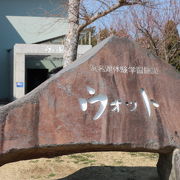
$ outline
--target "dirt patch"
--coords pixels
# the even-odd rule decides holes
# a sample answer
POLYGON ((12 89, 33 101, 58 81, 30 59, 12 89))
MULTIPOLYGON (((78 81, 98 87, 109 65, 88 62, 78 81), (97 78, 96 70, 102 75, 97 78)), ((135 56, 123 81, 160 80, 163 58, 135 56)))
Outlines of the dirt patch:
POLYGON ((17 162, 4 165, 0 169, 0 179, 7 180, 36 180, 34 179, 43 180, 159 180, 157 175, 156 166, 158 158, 158 154, 146 153, 141 153, 119 152, 100 152, 96 153, 86 153, 74 154, 67 156, 63 156, 50 159, 46 159, 44 158, 17 162))

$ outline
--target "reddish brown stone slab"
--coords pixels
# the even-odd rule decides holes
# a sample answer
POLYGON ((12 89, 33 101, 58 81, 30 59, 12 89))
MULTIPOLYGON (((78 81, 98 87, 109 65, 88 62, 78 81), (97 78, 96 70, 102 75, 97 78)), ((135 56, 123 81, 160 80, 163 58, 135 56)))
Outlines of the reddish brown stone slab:
POLYGON ((0 165, 14 161, 42 157, 51 157, 64 154, 68 154, 77 152, 118 150, 129 151, 141 151, 165 153, 169 153, 175 148, 180 148, 180 113, 179 109, 180 91, 180 75, 167 63, 155 57, 147 51, 139 47, 131 41, 114 37, 110 37, 95 47, 71 65, 58 73, 53 77, 45 82, 26 96, 0 108, 0 165), (97 120, 92 120, 99 109, 100 103, 88 104, 87 110, 83 112, 80 107, 79 102, 79 98, 90 98, 100 94, 108 95, 108 103, 104 112, 97 120), (150 103, 151 114, 149 115, 140 92, 143 87, 149 99, 155 100, 160 106, 156 108, 150 103), (113 107, 109 104, 118 99, 124 100, 122 105, 121 103, 119 113, 112 111, 113 107), (87 91, 86 86, 88 86, 96 90, 95 95, 90 95, 87 91), (137 108, 133 111, 134 104, 127 106, 124 102, 132 102, 137 102, 137 108))

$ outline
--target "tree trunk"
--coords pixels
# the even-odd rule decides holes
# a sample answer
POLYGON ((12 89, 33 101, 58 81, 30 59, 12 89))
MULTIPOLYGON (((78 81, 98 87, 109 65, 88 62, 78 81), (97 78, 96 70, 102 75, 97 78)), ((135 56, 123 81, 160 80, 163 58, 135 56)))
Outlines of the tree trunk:
POLYGON ((69 0, 68 13, 69 28, 68 33, 66 37, 65 43, 64 46, 64 53, 63 57, 64 61, 64 67, 68 65, 74 61, 75 60, 76 60, 77 55, 77 51, 79 39, 79 34, 78 30, 79 26, 79 14, 80 0, 69 0))
MULTIPOLYGON (((84 24, 79 25, 80 3, 81 0, 69 0, 68 9, 68 14, 69 30, 67 35, 66 38, 64 46, 64 53, 63 57, 64 61, 64 67, 68 65, 74 61, 75 60, 76 60, 77 55, 77 51, 79 39, 79 32, 81 31, 90 24, 100 18, 107 15, 108 14, 123 6, 129 6, 137 4, 143 4, 143 1, 139 0, 129 1, 119 1, 111 6, 110 6, 104 10, 102 10, 98 13, 96 13, 92 16, 93 15, 88 16, 88 18, 86 17, 84 24)), ((99 1, 99 2, 104 4, 102 1, 96 0, 99 1)))

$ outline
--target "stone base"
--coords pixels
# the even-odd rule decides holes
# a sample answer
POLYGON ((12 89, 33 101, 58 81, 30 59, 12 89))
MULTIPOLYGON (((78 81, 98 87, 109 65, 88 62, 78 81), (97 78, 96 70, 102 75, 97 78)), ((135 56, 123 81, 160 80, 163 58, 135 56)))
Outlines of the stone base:
POLYGON ((160 154, 157 166, 158 173, 161 180, 180 180, 180 149, 175 149, 172 153, 168 154, 160 154))

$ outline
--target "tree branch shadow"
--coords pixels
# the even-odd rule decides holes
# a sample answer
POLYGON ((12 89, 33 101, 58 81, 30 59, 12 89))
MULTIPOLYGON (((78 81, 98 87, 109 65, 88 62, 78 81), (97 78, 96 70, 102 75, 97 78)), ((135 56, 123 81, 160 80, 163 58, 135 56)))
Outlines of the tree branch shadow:
POLYGON ((111 166, 93 166, 89 167, 83 168, 68 176, 63 178, 57 179, 58 180, 160 180, 158 177, 157 171, 155 167, 135 167, 111 166))

